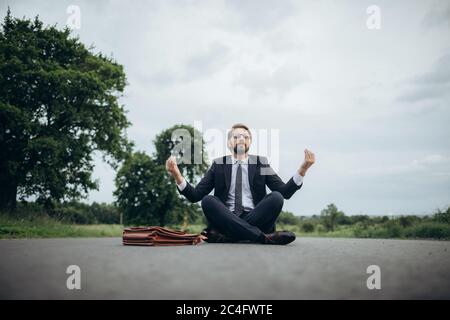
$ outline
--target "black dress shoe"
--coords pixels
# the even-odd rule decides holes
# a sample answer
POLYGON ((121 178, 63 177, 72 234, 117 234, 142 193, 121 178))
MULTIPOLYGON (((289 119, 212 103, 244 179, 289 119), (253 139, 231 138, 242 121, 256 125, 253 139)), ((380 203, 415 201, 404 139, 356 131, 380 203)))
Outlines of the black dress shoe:
POLYGON ((294 233, 289 231, 278 231, 273 233, 267 234, 265 234, 264 241, 263 243, 266 244, 281 245, 285 245, 294 241, 296 237, 294 233))
POLYGON ((223 234, 214 229, 205 229, 201 234, 206 236, 207 238, 206 242, 211 243, 227 243, 232 242, 230 238, 229 238, 223 234))

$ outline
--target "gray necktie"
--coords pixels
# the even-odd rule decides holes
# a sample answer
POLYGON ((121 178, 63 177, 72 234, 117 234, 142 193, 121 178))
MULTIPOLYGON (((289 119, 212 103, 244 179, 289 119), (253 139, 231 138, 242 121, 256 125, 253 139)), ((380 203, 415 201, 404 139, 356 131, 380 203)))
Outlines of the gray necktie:
POLYGON ((242 202, 242 169, 240 161, 238 161, 238 166, 236 175, 235 190, 235 213, 239 216, 241 215, 243 211, 242 202))

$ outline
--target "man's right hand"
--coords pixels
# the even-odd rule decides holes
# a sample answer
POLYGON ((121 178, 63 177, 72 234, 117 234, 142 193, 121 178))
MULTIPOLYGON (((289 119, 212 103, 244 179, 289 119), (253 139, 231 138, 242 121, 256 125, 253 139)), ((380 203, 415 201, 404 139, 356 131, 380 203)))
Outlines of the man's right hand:
POLYGON ((167 159, 166 164, 166 168, 169 173, 176 179, 177 184, 180 184, 183 180, 183 178, 179 169, 176 162, 176 158, 173 156, 171 156, 167 159))

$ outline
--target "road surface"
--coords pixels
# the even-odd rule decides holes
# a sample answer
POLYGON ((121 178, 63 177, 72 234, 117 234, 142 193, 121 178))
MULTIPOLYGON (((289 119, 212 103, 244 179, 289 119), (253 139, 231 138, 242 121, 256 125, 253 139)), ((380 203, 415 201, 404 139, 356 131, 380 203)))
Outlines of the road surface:
POLYGON ((165 247, 140 247, 122 246, 120 238, 96 238, 64 239, 0 240, 0 299, 7 299, 247 299, 450 299, 450 241, 301 238, 286 246, 273 246, 253 244, 202 244, 195 246, 165 247), (74 275, 65 273, 69 265, 77 265, 80 269, 80 289, 68 290, 67 279, 74 275), (367 286, 367 278, 371 284, 376 284, 377 273, 367 273, 367 268, 372 265, 379 266, 379 283, 382 288, 369 290, 367 286))

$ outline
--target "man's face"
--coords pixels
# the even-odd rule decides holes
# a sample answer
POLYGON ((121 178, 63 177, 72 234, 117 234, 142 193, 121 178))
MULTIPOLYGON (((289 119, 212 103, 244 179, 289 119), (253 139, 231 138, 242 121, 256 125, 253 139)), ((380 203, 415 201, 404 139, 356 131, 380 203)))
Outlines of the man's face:
POLYGON ((231 136, 228 142, 228 145, 230 149, 231 150, 236 154, 244 154, 248 152, 251 144, 251 140, 249 132, 243 128, 237 128, 232 131, 232 132, 231 136))

